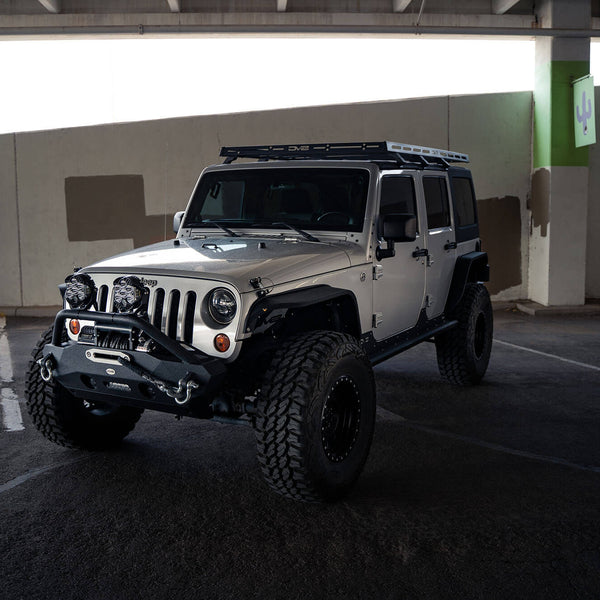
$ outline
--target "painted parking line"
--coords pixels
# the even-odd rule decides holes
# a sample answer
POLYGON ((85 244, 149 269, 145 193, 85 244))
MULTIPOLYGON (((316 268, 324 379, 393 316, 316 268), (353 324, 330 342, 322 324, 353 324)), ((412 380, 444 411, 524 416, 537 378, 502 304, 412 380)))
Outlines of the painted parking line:
POLYGON ((8 431, 20 431, 24 429, 20 407, 18 399, 16 395, 11 388, 2 388, 0 391, 0 399, 2 407, 3 419, 4 428, 8 431))
POLYGON ((17 396, 10 385, 13 381, 13 371, 8 338, 5 329, 6 321, 4 316, 0 316, 0 403, 2 415, 2 424, 4 430, 11 432, 24 430, 21 411, 19 401, 17 396))
POLYGON ((13 381, 13 373, 11 357, 8 342, 8 338, 5 329, 6 321, 4 316, 0 316, 0 383, 9 383, 13 381))
POLYGON ((592 465, 579 464, 557 457, 539 454, 512 448, 457 434, 433 428, 419 424, 406 421, 406 425, 411 428, 438 436, 449 438, 454 440, 499 452, 523 458, 564 466, 573 469, 592 472, 600 474, 600 467, 592 465))
POLYGON ((512 448, 471 437, 462 435, 439 429, 408 420, 397 414, 377 406, 377 415, 380 421, 401 423, 405 426, 412 429, 433 435, 450 439, 456 441, 498 452, 532 460, 553 464, 578 470, 591 472, 600 474, 600 466, 575 463, 561 458, 547 455, 543 455, 531 452, 512 448))
POLYGON ((1 494, 15 488, 24 483, 32 479, 55 469, 65 466, 72 465, 85 459, 82 457, 70 461, 66 461, 59 463, 31 470, 5 483, 0 485, 0 494, 1 494))
POLYGON ((403 422, 407 420, 403 417, 379 406, 376 406, 376 414, 379 419, 386 421, 395 421, 399 422, 399 420, 403 422))
MULTIPOLYGON (((438 429, 407 420, 402 416, 382 408, 378 406, 377 415, 381 420, 401 422, 406 426, 412 429, 462 442, 502 453, 579 470, 591 472, 600 474, 600 466, 575 463, 558 457, 544 455, 516 449, 474 438, 438 429)), ((521 350, 583 368, 595 371, 600 371, 600 367, 569 359, 556 355, 539 351, 500 340, 494 339, 495 343, 517 350, 521 350)))
POLYGON ((548 358, 550 358, 583 368, 596 371, 600 371, 600 367, 577 361, 576 361, 552 354, 543 352, 511 343, 496 339, 494 339, 493 342, 504 346, 536 354, 548 358))

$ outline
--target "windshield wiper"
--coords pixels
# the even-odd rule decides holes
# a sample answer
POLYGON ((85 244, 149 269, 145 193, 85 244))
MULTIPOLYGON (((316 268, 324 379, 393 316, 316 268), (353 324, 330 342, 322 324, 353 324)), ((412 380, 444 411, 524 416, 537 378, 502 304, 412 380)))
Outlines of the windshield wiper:
POLYGON ((240 234, 239 234, 224 226, 221 222, 214 220, 203 220, 201 224, 215 225, 223 231, 229 235, 233 237, 239 237, 240 234))
POLYGON ((307 232, 288 223, 282 222, 276 222, 271 224, 273 226, 283 226, 292 230, 301 235, 306 239, 313 242, 320 242, 320 240, 314 236, 307 232))

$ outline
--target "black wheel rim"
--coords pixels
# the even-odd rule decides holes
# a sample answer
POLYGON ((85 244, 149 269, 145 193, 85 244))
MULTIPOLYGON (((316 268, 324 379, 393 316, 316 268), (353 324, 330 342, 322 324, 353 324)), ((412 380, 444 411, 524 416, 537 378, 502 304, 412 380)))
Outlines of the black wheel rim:
POLYGON ((486 341, 486 325, 484 313, 480 313, 477 318, 475 325, 474 340, 474 350, 476 358, 479 359, 482 357, 485 349, 486 341))
POLYGON ((340 462, 348 456, 353 448, 359 433, 361 415, 359 390, 353 380, 348 376, 344 375, 336 380, 331 387, 323 407, 321 423, 321 436, 323 448, 328 459, 334 462, 340 462))

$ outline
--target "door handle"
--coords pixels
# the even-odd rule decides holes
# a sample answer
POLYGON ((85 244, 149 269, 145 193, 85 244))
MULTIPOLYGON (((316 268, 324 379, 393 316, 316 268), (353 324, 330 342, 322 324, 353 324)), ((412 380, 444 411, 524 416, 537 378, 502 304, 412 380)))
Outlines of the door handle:
POLYGON ((418 246, 412 254, 413 258, 425 257, 429 255, 428 249, 424 248, 419 250, 418 246))
POLYGON ((455 241, 451 242, 447 242, 444 246, 444 250, 449 250, 458 248, 457 247, 457 242, 455 241))

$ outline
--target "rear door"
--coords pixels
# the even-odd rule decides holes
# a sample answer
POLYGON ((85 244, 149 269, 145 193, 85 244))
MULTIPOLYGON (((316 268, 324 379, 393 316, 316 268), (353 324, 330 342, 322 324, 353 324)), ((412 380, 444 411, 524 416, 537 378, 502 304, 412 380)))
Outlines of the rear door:
POLYGON ((424 173, 422 178, 423 182, 423 191, 427 216, 426 235, 427 258, 426 279, 426 296, 425 300, 427 316, 430 320, 443 313, 453 274, 457 247, 449 196, 448 178, 444 172, 438 173, 424 173))

